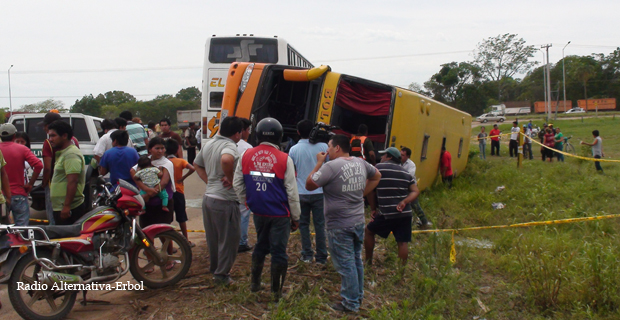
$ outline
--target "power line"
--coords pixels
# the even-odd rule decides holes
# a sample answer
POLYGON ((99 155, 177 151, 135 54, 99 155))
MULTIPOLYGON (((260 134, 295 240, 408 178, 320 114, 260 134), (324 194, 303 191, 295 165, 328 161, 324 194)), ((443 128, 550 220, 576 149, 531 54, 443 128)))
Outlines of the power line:
MULTIPOLYGON (((82 98, 88 95, 76 96, 65 96, 49 95, 47 96, 17 96, 19 97, 12 96, 13 99, 32 99, 36 98, 36 99, 57 98, 82 98)), ((163 95, 161 94, 130 94, 135 97, 138 96, 154 96, 163 95)), ((10 97, 6 96, 0 96, 0 99, 7 99, 10 97)))
POLYGON ((337 59, 329 60, 325 60, 317 59, 317 61, 322 62, 330 62, 353 61, 373 60, 380 59, 389 59, 402 58, 422 56, 446 55, 450 54, 465 53, 473 52, 475 50, 460 50, 462 51, 440 52, 429 53, 409 54, 405 55, 387 56, 370 57, 354 58, 337 59))

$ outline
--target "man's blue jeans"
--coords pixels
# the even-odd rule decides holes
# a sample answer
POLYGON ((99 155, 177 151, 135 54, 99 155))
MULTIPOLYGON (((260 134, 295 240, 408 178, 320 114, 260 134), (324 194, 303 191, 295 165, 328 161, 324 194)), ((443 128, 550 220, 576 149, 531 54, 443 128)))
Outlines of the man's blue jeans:
POLYGON ((247 205, 243 204, 239 204, 239 206, 241 214, 240 220, 241 236, 239 244, 240 246, 244 245, 248 245, 248 232, 250 216, 250 209, 245 206, 247 205))
POLYGON ((342 303, 344 307, 355 312, 359 311, 363 299, 364 271, 362 260, 362 247, 364 236, 365 224, 361 223, 352 227, 337 229, 332 229, 327 231, 329 242, 329 248, 333 263, 336 270, 341 276, 341 291, 342 303))
POLYGON ((11 211, 13 215, 15 226, 28 226, 30 217, 30 213, 28 201, 28 197, 21 195, 15 195, 11 197, 11 211))
POLYGON ((479 144, 480 156, 480 158, 486 160, 486 144, 479 144))
POLYGON ((302 259, 307 260, 312 260, 314 253, 312 247, 312 242, 310 234, 310 216, 311 214, 315 229, 316 253, 316 261, 320 263, 325 263, 328 255, 326 246, 325 225, 323 194, 312 194, 308 195, 299 195, 301 211, 299 230, 300 229, 302 248, 302 259))

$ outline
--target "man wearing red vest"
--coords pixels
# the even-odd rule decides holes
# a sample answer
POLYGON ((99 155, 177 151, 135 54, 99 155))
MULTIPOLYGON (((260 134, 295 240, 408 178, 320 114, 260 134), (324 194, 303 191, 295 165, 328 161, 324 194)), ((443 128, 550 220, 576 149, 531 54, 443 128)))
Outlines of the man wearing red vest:
POLYGON ((350 155, 353 156, 362 158, 374 166, 376 163, 376 157, 374 151, 374 147, 372 142, 367 136, 368 132, 368 128, 366 124, 361 124, 358 128, 358 134, 352 136, 350 141, 351 149, 350 155))
POLYGON ((252 212, 257 235, 257 242, 252 256, 251 279, 251 292, 261 291, 261 275, 266 255, 271 253, 271 291, 276 301, 281 298, 283 283, 286 276, 288 265, 288 257, 286 249, 290 232, 297 230, 301 211, 293 160, 286 154, 278 149, 283 135, 282 125, 275 119, 271 118, 265 118, 256 125, 256 135, 260 144, 256 147, 245 151, 237 165, 233 181, 233 185, 241 203, 245 203, 252 212))

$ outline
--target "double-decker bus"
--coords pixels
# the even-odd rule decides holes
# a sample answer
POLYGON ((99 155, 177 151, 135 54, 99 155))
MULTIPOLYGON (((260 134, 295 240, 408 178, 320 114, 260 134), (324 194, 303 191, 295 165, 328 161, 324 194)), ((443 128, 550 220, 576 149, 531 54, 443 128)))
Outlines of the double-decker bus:
POLYGON ((208 139, 215 135, 219 126, 219 120, 224 90, 227 78, 228 70, 232 62, 243 62, 268 63, 301 67, 306 68, 313 68, 312 64, 297 51, 285 40, 277 37, 257 37, 252 34, 238 34, 234 36, 218 36, 214 35, 207 40, 205 47, 205 54, 203 72, 201 112, 202 139, 208 139))
MULTIPOLYGON (((438 175, 442 145, 452 154, 452 167, 456 175, 464 171, 468 160, 471 126, 471 115, 409 90, 348 75, 332 72, 328 65, 310 69, 281 65, 241 62, 235 62, 230 67, 222 107, 221 117, 236 116, 250 119, 253 129, 262 118, 273 117, 282 124, 284 131, 283 147, 291 144, 298 139, 296 125, 301 120, 305 119, 339 127, 334 133, 349 135, 356 134, 360 123, 368 126, 368 138, 372 141, 376 150, 382 150, 390 146, 398 148, 407 147, 412 150, 411 160, 417 165, 416 175, 420 189, 430 187, 438 175)), ((254 131, 248 140, 252 145, 256 144, 254 131)))

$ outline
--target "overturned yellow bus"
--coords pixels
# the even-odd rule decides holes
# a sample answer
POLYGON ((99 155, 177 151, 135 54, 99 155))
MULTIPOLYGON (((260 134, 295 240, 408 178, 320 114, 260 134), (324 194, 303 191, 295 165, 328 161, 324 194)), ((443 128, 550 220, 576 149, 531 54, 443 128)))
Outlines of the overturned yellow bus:
MULTIPOLYGON (((453 170, 457 174, 463 171, 467 164, 471 129, 471 115, 409 90, 331 71, 328 66, 309 69, 283 65, 234 62, 229 69, 222 105, 222 117, 237 116, 250 119, 254 127, 263 118, 272 117, 280 121, 284 128, 285 140, 294 142, 298 139, 296 125, 300 120, 306 119, 339 127, 334 133, 350 135, 357 133, 358 126, 363 123, 368 126, 368 136, 373 142, 375 150, 383 150, 386 146, 409 147, 412 151, 411 159, 417 166, 416 174, 420 190, 428 187, 434 182, 439 172, 440 153, 443 145, 451 153, 453 170)), ((252 135, 249 142, 255 145, 252 135)))

